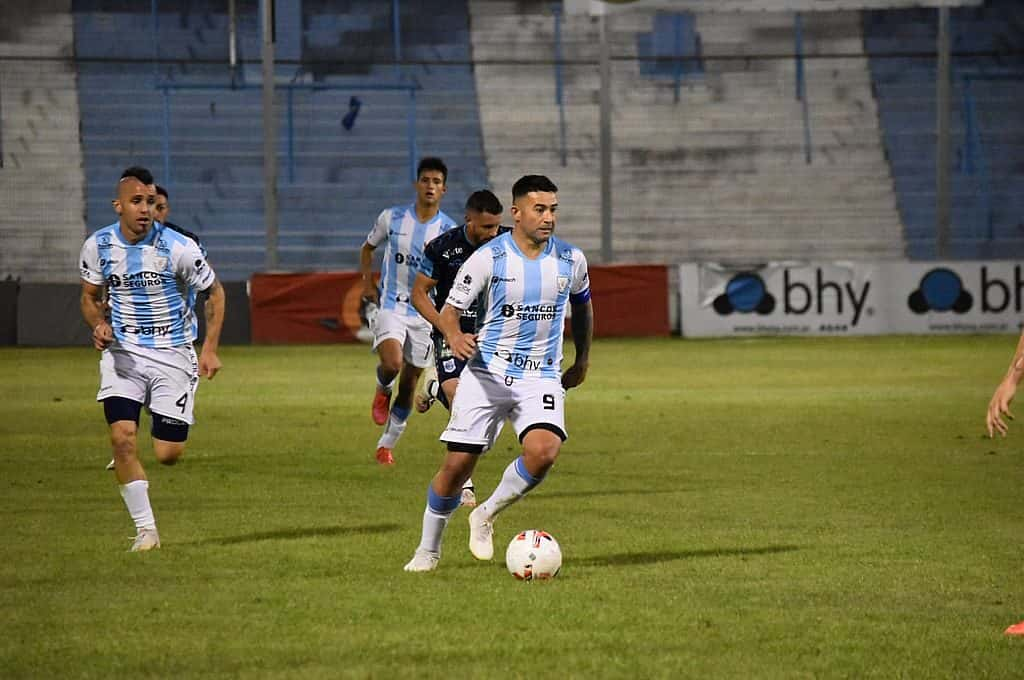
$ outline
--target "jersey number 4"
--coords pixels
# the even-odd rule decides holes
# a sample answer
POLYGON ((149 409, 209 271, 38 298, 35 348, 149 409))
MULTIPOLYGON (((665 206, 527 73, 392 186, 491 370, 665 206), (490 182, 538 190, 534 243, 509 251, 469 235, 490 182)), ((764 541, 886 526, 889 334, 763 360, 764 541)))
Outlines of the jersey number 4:
POLYGON ((184 414, 186 407, 189 394, 186 392, 181 395, 181 396, 175 403, 180 409, 182 414, 184 414))

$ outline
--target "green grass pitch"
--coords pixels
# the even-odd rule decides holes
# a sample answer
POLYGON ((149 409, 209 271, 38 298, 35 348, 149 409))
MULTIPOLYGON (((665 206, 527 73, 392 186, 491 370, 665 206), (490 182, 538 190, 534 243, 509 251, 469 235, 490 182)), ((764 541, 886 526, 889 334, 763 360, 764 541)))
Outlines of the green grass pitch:
MULTIPOLYGON (((3 396, 0 420, 0 678, 616 677, 620 678, 1021 677, 1024 641, 1002 633, 1024 617, 1024 422, 1013 423, 1007 440, 983 438, 984 409, 1013 352, 1015 337, 597 341, 587 382, 567 398, 568 441, 546 482, 497 519, 495 562, 476 563, 467 550, 466 509, 458 509, 449 527, 438 572, 408 575, 401 570, 417 543, 427 484, 442 457, 443 408, 412 418, 391 469, 377 466, 372 454, 379 431, 369 419, 375 359, 364 346, 225 347, 223 373, 199 388, 197 419, 183 463, 168 469, 154 463, 147 435, 141 448, 164 548, 148 554, 127 554, 133 530, 111 474, 102 469, 110 455, 101 409, 95 402, 98 354, 90 349, 0 349, 3 396), (537 527, 553 532, 564 548, 563 573, 551 583, 517 583, 503 567, 504 546, 518 530, 537 527)), ((518 449, 509 432, 476 468, 477 488, 485 497, 518 449)))

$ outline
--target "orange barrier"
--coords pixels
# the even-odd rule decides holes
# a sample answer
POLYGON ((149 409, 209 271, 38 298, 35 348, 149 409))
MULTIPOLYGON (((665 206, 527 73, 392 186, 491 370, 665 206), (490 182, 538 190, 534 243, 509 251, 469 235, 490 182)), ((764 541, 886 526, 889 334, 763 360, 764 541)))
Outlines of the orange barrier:
POLYGON ((355 341, 360 324, 358 313, 360 297, 362 289, 359 274, 354 272, 334 273, 256 274, 251 278, 250 301, 253 344, 295 343, 300 344, 319 344, 355 341))
POLYGON ((669 314, 668 288, 669 284, 667 267, 658 265, 617 265, 605 266, 593 265, 589 268, 595 320, 594 337, 626 337, 667 336, 671 332, 669 314))
MULTIPOLYGON (((355 341, 360 324, 358 313, 361 285, 358 272, 335 273, 257 274, 251 279, 250 302, 253 344, 319 344, 355 341)), ((590 275, 595 313, 595 337, 628 336, 664 336, 670 333, 668 306, 668 272, 665 266, 628 265, 624 266, 591 266, 590 275)))

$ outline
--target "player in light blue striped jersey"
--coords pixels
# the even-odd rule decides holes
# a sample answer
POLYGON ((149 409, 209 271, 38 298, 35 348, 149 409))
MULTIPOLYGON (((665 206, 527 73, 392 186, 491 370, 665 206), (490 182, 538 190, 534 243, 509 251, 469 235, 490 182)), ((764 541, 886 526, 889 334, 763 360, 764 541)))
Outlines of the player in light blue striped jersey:
POLYGON ((513 185, 513 229, 478 248, 461 267, 440 316, 441 329, 454 355, 468 360, 456 391, 449 422, 440 439, 448 445, 445 459, 428 488, 420 543, 405 571, 432 571, 438 564, 444 527, 459 504, 461 484, 471 475, 480 454, 491 447, 501 424, 507 417, 522 444, 522 454, 508 465, 494 493, 470 514, 470 550, 477 559, 490 560, 493 556, 493 518, 540 483, 554 463, 567 436, 564 420, 565 391, 582 383, 588 371, 593 319, 586 259, 581 250, 553 236, 556 223, 557 188, 546 176, 526 175, 513 185), (572 334, 576 352, 573 364, 561 373, 563 324, 570 305, 572 334), (475 333, 463 333, 458 322, 462 312, 478 299, 482 319, 475 333))
POLYGON ((431 361, 431 326, 412 305, 411 293, 426 243, 457 225, 440 209, 440 201, 446 190, 447 168, 440 158, 426 157, 419 162, 415 186, 416 198, 414 204, 397 206, 381 211, 361 250, 360 261, 364 301, 377 305, 378 311, 371 325, 379 361, 376 372, 377 386, 371 409, 373 422, 386 426, 378 442, 375 457, 380 464, 394 464, 393 450, 405 428, 411 410, 417 382, 423 370, 431 361), (379 290, 374 281, 372 272, 373 252, 385 243, 379 290), (390 399, 397 377, 398 388, 393 405, 390 399))
POLYGON ((141 408, 146 405, 151 413, 154 454, 162 464, 174 464, 182 454, 193 417, 195 393, 200 375, 212 379, 221 367, 217 352, 224 315, 225 295, 197 241, 153 219, 156 191, 150 171, 135 166, 124 171, 112 203, 120 220, 96 231, 86 239, 81 251, 81 313, 92 330, 93 345, 102 352, 100 363, 100 388, 96 399, 102 402, 110 433, 116 474, 126 506, 137 530, 131 551, 144 551, 159 547, 160 541, 148 492, 148 482, 137 453, 137 432, 141 408), (196 291, 205 296, 206 336, 198 358, 193 345, 198 330, 193 308, 196 291))

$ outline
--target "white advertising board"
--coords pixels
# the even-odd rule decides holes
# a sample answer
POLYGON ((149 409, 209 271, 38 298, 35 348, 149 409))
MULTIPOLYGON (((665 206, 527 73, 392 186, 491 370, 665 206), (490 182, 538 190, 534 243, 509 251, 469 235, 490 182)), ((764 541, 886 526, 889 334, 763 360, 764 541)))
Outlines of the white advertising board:
POLYGON ((835 335, 977 333, 1018 333, 1024 309, 1024 263, 1003 261, 913 262, 886 261, 882 262, 780 262, 743 270, 712 264, 680 264, 679 277, 680 325, 683 336, 695 337, 773 335, 835 335))

